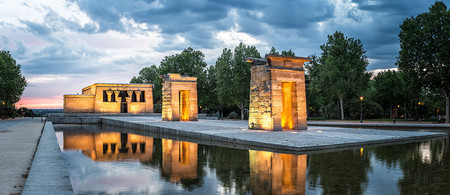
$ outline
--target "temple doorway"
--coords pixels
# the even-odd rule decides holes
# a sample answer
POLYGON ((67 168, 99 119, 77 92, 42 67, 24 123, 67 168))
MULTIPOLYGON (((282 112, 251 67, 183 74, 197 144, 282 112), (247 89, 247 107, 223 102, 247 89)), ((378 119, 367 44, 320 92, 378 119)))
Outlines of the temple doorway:
POLYGON ((127 105, 126 98, 124 97, 121 98, 121 102, 120 106, 121 104, 120 111, 122 113, 126 113, 128 112, 127 107, 127 105))
POLYGON ((179 103, 180 117, 181 121, 189 121, 189 91, 187 90, 180 90, 179 95, 179 103))
POLYGON ((293 105, 292 99, 293 101, 293 96, 295 89, 295 83, 291 82, 282 82, 282 109, 281 118, 282 128, 285 129, 293 129, 294 125, 293 116, 294 112, 293 105))

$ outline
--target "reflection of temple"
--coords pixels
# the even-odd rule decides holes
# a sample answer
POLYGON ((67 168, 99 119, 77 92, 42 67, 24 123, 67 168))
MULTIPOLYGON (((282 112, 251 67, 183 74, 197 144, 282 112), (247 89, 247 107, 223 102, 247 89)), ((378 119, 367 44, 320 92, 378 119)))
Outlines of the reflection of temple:
POLYGON ((306 165, 307 155, 297 155, 274 153, 270 152, 249 150, 250 164, 251 190, 253 194, 305 194, 305 187, 306 165))
POLYGON ((163 153, 162 158, 162 175, 170 180, 168 181, 175 183, 187 179, 197 179, 197 154, 198 144, 194 143, 180 141, 176 141, 167 139, 162 139, 162 149, 163 153))
POLYGON ((96 161, 117 161, 129 159, 137 159, 141 161, 152 161, 153 138, 149 137, 132 134, 128 134, 116 132, 103 132, 101 133, 64 133, 64 149, 82 150, 83 154, 96 161))

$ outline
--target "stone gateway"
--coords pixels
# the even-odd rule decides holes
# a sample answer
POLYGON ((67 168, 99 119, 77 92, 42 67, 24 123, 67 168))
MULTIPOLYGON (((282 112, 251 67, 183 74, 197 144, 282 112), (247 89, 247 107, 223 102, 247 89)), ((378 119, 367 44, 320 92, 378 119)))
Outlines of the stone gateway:
POLYGON ((162 121, 198 121, 197 95, 197 78, 195 77, 182 76, 178 74, 169 73, 161 76, 163 81, 162 94, 162 121))
POLYGON ((246 61, 251 63, 250 101, 249 110, 249 129, 258 129, 279 131, 286 130, 307 130, 306 120, 307 116, 305 86, 305 78, 303 64, 311 60, 309 58, 277 55, 267 55, 265 59, 260 59, 250 58, 246 61))

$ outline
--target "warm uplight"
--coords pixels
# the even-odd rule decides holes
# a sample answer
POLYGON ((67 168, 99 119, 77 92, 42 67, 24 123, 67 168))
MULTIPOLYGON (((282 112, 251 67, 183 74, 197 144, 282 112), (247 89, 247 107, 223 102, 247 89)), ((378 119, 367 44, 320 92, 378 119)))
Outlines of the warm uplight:
POLYGON ((180 93, 180 117, 182 121, 189 121, 189 91, 185 90, 181 90, 180 93))
POLYGON ((399 108, 400 108, 400 105, 396 106, 399 108))
POLYGON ((364 97, 362 96, 360 96, 360 100, 363 101, 364 97))
POLYGON ((293 125, 292 108, 292 92, 293 86, 292 88, 293 83, 289 82, 283 82, 282 85, 282 109, 281 118, 282 128, 285 129, 293 129, 293 125))
POLYGON ((360 156, 363 156, 363 153, 364 149, 362 148, 360 148, 360 156))

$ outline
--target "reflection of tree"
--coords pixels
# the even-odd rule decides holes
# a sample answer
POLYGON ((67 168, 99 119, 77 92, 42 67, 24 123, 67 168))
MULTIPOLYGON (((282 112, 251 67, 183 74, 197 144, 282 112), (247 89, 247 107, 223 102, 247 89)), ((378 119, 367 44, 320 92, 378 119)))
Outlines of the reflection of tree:
POLYGON ((228 194, 234 186, 236 193, 243 194, 250 193, 250 175, 249 158, 249 154, 248 150, 233 149, 214 146, 207 146, 209 147, 204 147, 202 151, 199 150, 199 154, 200 153, 206 154, 209 166, 211 170, 215 170, 218 179, 222 184, 222 186, 228 194))
POLYGON ((375 149, 377 159, 388 164, 386 165, 398 164, 403 173, 403 177, 399 179, 398 184, 399 185, 401 194, 447 194, 450 188, 450 160, 448 139, 436 139, 430 141, 406 144, 381 147, 375 149))
POLYGON ((371 169, 369 155, 365 153, 361 156, 360 150, 347 150, 347 151, 308 155, 308 170, 307 177, 310 182, 309 185, 312 187, 321 187, 323 190, 323 194, 362 194, 364 191, 367 184, 367 174, 371 169))

